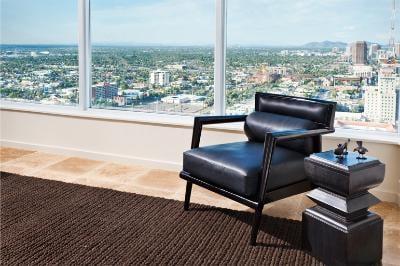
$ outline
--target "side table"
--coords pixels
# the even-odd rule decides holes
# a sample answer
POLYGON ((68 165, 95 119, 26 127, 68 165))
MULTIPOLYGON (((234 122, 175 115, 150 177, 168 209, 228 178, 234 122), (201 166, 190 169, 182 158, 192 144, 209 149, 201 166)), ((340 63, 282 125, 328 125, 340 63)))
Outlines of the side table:
POLYGON ((305 159, 305 171, 311 182, 318 187, 306 195, 318 205, 304 211, 302 215, 303 237, 303 246, 323 262, 329 265, 361 265, 379 263, 382 257, 383 227, 383 221, 380 216, 368 211, 369 207, 381 202, 367 190, 379 185, 383 181, 385 170, 385 165, 375 158, 369 156, 365 159, 358 159, 358 154, 351 152, 342 159, 336 158, 332 150, 319 153, 313 154, 305 159))

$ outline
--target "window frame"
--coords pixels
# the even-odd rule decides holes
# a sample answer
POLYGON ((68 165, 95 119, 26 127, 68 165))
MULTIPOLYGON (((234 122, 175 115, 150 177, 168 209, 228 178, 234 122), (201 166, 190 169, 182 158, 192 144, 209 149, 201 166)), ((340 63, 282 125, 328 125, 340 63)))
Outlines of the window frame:
POLYGON ((78 0, 78 37, 79 73, 79 99, 78 106, 80 110, 84 111, 90 108, 90 98, 92 81, 91 74, 92 69, 91 66, 91 37, 90 4, 90 0, 78 0))

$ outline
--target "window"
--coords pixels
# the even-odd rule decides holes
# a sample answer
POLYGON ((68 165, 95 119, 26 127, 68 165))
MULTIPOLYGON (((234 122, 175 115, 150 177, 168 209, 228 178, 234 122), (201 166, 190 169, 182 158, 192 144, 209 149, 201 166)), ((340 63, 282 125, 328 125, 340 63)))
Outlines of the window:
POLYGON ((254 106, 254 92, 259 91, 337 101, 336 127, 359 129, 370 129, 395 132, 398 109, 396 102, 399 96, 400 80, 400 69, 395 60, 400 57, 400 44, 396 44, 393 48, 385 47, 389 40, 390 13, 391 1, 369 1, 368 4, 360 0, 346 1, 296 1, 292 0, 280 1, 254 1, 228 0, 226 84, 227 114, 239 114, 251 112, 254 106))
POLYGON ((283 1, 263 0, 151 0, 58 0, 56 5, 53 0, 1 0, 1 7, 0 92, 1 100, 59 105, 77 105, 80 94, 79 109, 113 109, 186 115, 219 114, 246 114, 254 109, 254 92, 259 91, 337 101, 336 127, 394 132, 398 129, 400 113, 400 39, 393 41, 390 34, 397 39, 398 32, 390 33, 392 0, 371 1, 367 4, 362 0, 343 1, 287 0, 283 1), (80 40, 78 49, 77 41, 78 32, 80 40), (78 68, 78 50, 80 63, 78 68))
POLYGON ((50 0, 1 0, 1 36, 0 57, 1 61, 0 88, 0 94, 2 99, 21 102, 32 102, 44 104, 75 105, 78 101, 78 64, 77 33, 77 2, 69 0, 57 0, 57 4, 50 0))
POLYGON ((214 51, 213 47, 214 41, 215 5, 213 0, 196 0, 192 1, 180 0, 135 1, 123 0, 117 1, 91 0, 92 52, 92 74, 91 107, 96 108, 102 108, 126 110, 188 114, 206 114, 212 112, 213 108, 214 51))

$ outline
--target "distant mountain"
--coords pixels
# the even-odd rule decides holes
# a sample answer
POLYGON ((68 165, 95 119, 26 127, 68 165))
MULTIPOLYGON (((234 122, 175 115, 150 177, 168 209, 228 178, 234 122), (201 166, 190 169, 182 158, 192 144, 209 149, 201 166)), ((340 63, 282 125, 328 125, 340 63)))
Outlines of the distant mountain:
POLYGON ((346 48, 347 44, 347 43, 342 42, 324 41, 322 42, 313 42, 307 43, 303 45, 302 46, 302 47, 311 48, 331 48, 335 47, 342 48, 346 48))

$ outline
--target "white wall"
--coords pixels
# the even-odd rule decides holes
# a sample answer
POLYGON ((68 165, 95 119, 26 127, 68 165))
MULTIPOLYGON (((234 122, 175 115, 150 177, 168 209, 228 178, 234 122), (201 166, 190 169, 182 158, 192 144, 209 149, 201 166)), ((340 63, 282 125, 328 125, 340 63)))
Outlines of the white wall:
MULTIPOLYGON (((154 167, 179 170, 182 162, 182 152, 190 147, 192 131, 191 126, 173 126, 140 122, 120 121, 73 116, 57 115, 1 109, 0 113, 1 119, 1 126, 0 137, 2 146, 8 146, 32 149, 102 160, 108 160, 126 163, 137 163, 144 164, 154 167)), ((369 141, 365 143, 370 151, 370 155, 378 157, 386 166, 385 182, 373 191, 383 200, 395 202, 399 202, 400 196, 400 146, 396 144, 383 144, 369 141)), ((238 131, 206 128, 203 132, 201 145, 212 144, 244 140, 244 135, 238 131)), ((329 136, 323 138, 323 149, 330 149, 335 147, 338 142, 343 140, 329 136)))

